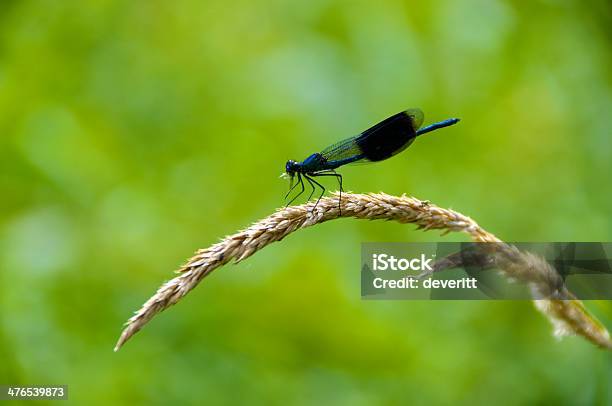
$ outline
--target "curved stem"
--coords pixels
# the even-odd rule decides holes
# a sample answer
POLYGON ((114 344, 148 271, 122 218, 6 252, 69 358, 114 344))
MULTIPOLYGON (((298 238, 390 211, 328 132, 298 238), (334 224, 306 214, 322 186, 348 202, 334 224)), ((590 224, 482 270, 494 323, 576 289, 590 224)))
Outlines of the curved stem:
MULTIPOLYGON (((480 227, 474 220, 455 211, 438 207, 428 202, 405 196, 398 197, 385 194, 368 194, 336 193, 329 197, 322 198, 318 204, 310 203, 282 208, 271 215, 205 249, 200 250, 178 270, 179 275, 163 284, 153 296, 128 320, 115 348, 115 352, 156 315, 179 301, 199 284, 201 280, 215 270, 231 261, 240 262, 270 244, 281 240, 295 231, 341 217, 373 220, 380 219, 416 224, 419 229, 427 230, 434 229, 466 233, 476 242, 502 242, 497 237, 480 227)), ((550 319, 557 335, 576 334, 601 347, 612 348, 608 331, 585 308, 579 300, 540 299, 535 301, 536 307, 550 319)), ((518 253, 502 271, 509 277, 521 276, 522 280, 532 284, 537 288, 550 270, 545 265, 545 261, 539 262, 518 253)), ((574 297, 567 291, 568 297, 574 297)))

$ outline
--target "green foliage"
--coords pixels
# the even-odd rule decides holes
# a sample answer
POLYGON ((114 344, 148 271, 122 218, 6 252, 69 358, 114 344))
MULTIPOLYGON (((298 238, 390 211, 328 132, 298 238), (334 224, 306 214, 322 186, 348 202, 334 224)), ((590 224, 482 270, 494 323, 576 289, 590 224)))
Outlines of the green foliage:
MULTIPOLYGON (((473 404, 495 404, 609 402, 611 357, 578 338, 556 343, 544 318, 526 302, 491 303, 363 302, 359 293, 359 242, 437 239, 398 224, 338 221, 300 232, 237 266, 218 271, 181 304, 165 313, 117 354, 111 352, 123 322, 194 249, 204 247, 282 205, 287 184, 278 178, 287 159, 299 160, 404 108, 421 107, 428 122, 457 116, 460 124, 425 136, 400 155, 381 164, 343 169, 346 190, 410 194, 465 213, 506 241, 607 241, 612 240, 610 111, 612 92, 609 3, 601 0, 530 1, 456 0, 426 2, 272 1, 141 1, 93 0, 85 2, 3 0, 0 9, 0 384, 68 384, 74 404, 271 403, 393 404, 468 401, 473 404)), ((612 309, 608 303, 589 304, 610 328, 612 309)))

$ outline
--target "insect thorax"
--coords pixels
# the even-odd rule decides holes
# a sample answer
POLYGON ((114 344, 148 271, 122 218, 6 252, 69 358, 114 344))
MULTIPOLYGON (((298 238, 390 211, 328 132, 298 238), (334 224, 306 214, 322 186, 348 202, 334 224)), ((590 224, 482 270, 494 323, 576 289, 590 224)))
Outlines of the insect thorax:
POLYGON ((316 153, 311 155, 303 161, 300 165, 300 170, 304 172, 311 172, 321 170, 325 168, 326 160, 320 153, 316 153))

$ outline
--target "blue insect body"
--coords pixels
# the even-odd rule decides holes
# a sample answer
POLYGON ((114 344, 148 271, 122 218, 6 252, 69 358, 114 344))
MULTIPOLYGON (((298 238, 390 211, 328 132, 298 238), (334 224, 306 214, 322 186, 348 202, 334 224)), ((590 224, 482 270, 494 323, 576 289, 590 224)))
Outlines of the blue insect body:
POLYGON ((315 185, 319 186, 322 190, 315 207, 325 192, 325 188, 313 178, 323 176, 332 176, 337 178, 342 194, 342 176, 334 170, 344 165, 356 162, 375 162, 387 159, 406 149, 414 140, 418 136, 434 130, 452 125, 458 122, 457 118, 448 119, 419 129, 423 122, 424 116, 420 109, 410 109, 405 111, 395 114, 356 136, 350 137, 328 147, 319 153, 314 153, 301 162, 291 160, 287 161, 285 168, 286 173, 291 179, 291 186, 286 198, 296 186, 301 185, 301 191, 287 204, 290 204, 305 191, 303 178, 309 183, 312 189, 308 201, 315 192, 315 185), (297 176, 298 182, 293 186, 293 179, 297 176))

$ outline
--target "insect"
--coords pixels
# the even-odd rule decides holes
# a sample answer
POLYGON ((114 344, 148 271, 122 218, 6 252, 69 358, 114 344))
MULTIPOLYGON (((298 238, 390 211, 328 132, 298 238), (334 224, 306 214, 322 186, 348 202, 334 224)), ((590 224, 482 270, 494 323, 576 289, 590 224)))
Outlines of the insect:
POLYGON ((432 124, 420 129, 424 119, 423 111, 415 108, 400 112, 386 119, 358 135, 343 140, 328 147, 319 153, 314 153, 301 162, 288 160, 285 166, 285 173, 281 176, 290 178, 290 188, 285 197, 286 200, 298 184, 301 188, 300 192, 289 201, 288 205, 305 192, 304 179, 308 182, 312 190, 307 200, 311 199, 316 189, 315 185, 320 187, 322 191, 313 209, 317 206, 326 188, 313 178, 320 177, 335 177, 338 181, 340 189, 339 209, 343 187, 343 180, 342 175, 336 172, 337 168, 347 164, 359 162, 376 162, 385 160, 399 153, 405 149, 414 141, 417 136, 457 123, 459 119, 453 118, 432 124), (293 183, 296 176, 297 182, 293 183))

